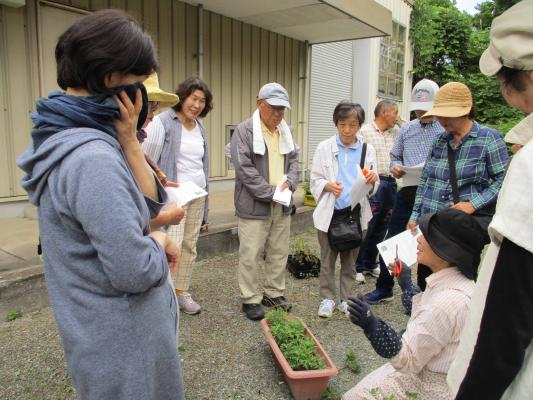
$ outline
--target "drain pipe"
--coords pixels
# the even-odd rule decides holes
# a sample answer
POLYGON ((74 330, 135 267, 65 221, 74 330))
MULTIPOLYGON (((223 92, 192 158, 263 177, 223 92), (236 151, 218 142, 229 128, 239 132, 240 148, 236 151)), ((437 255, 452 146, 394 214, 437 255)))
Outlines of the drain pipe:
POLYGON ((198 76, 201 80, 203 77, 203 65, 204 59, 203 48, 204 50, 203 43, 203 36, 204 38, 203 29, 203 5, 199 3, 198 8, 198 25, 197 23, 198 30, 197 34, 198 42, 197 50, 198 64, 198 76))

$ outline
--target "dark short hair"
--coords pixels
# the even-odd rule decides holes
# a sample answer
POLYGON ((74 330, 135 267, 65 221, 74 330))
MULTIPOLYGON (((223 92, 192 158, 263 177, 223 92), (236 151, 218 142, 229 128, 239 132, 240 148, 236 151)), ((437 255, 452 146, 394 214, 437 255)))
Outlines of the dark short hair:
POLYGON ((393 107, 398 105, 396 103, 390 100, 380 100, 382 101, 378 102, 374 110, 374 116, 377 117, 381 114, 382 111, 390 111, 393 107))
POLYGON ((365 112, 361 105, 357 103, 353 103, 346 101, 341 101, 335 108, 333 114, 333 121, 336 126, 340 120, 344 120, 350 117, 350 116, 355 115, 360 125, 364 124, 365 116, 365 112))
POLYGON ((171 108, 179 112, 182 110, 183 103, 194 91, 199 90, 203 92, 206 98, 205 108, 199 115, 200 118, 204 118, 213 108, 213 97, 211 92, 207 84, 200 79, 196 77, 190 77, 184 81, 179 84, 175 92, 179 97, 180 101, 176 105, 171 108))
POLYGON ((474 120, 477 114, 477 110, 474 105, 472 107, 469 112, 467 116, 469 119, 474 120))
POLYGON ((505 86, 509 86, 518 92, 523 92, 527 90, 527 76, 529 71, 520 70, 514 69, 504 66, 498 71, 496 75, 502 81, 505 86))
POLYGON ((55 50, 55 56, 57 64, 57 83, 64 91, 68 87, 85 89, 92 93, 111 93, 105 84, 105 77, 114 72, 138 75, 147 75, 158 69, 158 63, 153 42, 150 36, 144 32, 135 20, 125 12, 118 10, 102 10, 83 17, 74 22, 59 38, 55 50))

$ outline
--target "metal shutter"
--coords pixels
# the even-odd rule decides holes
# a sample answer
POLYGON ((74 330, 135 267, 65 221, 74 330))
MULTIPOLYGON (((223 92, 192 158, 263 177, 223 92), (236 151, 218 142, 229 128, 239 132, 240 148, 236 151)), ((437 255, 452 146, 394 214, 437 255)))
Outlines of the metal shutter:
POLYGON ((353 63, 353 41, 341 42, 313 45, 311 59, 310 103, 309 110, 308 168, 311 169, 315 149, 319 143, 337 132, 332 120, 333 111, 336 105, 342 100, 352 100, 353 63))

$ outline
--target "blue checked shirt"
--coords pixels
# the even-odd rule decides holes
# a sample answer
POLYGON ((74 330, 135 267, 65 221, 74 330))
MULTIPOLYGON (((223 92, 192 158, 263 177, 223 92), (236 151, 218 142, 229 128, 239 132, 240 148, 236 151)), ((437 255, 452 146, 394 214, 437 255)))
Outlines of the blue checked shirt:
POLYGON ((390 153, 391 162, 390 169, 396 166, 415 166, 425 162, 436 138, 445 132, 444 129, 436 119, 423 125, 417 117, 416 119, 404 124, 401 129, 397 139, 390 153))
MULTIPOLYGON (((460 201, 470 201, 475 209, 480 209, 495 202, 504 178, 505 169, 509 158, 506 146, 500 133, 494 129, 485 127, 474 121, 472 129, 462 140, 454 151, 456 163, 456 172, 460 201)), ((417 191, 415 203, 410 220, 415 221, 422 215, 450 207, 453 202, 452 188, 450 182, 449 166, 447 156, 447 143, 454 145, 453 136, 446 132, 437 138, 425 164, 417 191)))

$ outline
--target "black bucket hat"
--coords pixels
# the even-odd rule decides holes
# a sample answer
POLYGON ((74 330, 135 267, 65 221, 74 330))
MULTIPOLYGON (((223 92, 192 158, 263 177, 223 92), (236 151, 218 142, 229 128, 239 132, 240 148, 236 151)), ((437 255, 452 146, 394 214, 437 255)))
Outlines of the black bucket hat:
POLYGON ((419 219, 419 228, 432 249, 439 257, 458 267, 461 272, 469 279, 476 279, 478 266, 480 261, 480 255, 484 245, 484 237, 485 233, 474 217, 461 211, 454 209, 446 209, 434 213, 422 215, 419 219))

